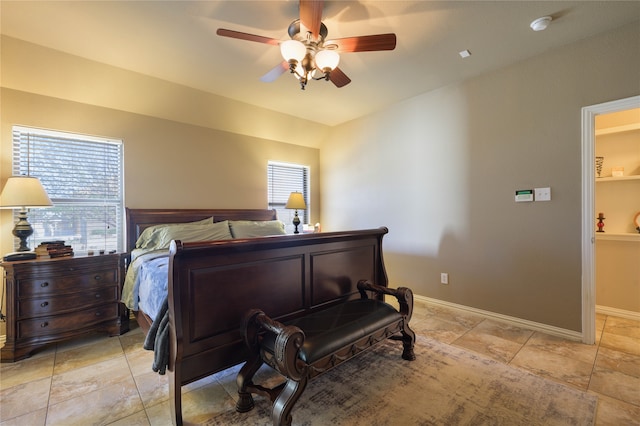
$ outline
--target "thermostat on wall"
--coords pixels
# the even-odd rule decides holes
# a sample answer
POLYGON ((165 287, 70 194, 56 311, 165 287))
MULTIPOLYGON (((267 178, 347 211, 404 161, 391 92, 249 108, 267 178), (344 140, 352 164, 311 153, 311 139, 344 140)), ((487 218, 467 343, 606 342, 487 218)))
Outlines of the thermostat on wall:
POLYGON ((534 201, 533 192, 533 190, 528 189, 530 190, 517 190, 515 193, 515 201, 518 202, 530 202, 534 201))

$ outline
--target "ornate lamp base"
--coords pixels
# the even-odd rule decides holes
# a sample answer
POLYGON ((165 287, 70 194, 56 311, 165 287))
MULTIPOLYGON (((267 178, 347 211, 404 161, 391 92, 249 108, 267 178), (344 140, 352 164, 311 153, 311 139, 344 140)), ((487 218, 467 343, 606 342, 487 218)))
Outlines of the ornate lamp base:
POLYGON ((294 219, 293 217, 293 222, 292 222, 295 227, 294 234, 299 234, 298 227, 299 226, 301 221, 300 221, 297 210, 295 210, 294 219))
POLYGON ((12 232, 20 241, 19 247, 16 251, 31 251, 27 245, 27 240, 29 236, 33 234, 33 229, 31 225, 27 220, 27 211, 28 210, 24 209, 19 212, 18 220, 12 232))

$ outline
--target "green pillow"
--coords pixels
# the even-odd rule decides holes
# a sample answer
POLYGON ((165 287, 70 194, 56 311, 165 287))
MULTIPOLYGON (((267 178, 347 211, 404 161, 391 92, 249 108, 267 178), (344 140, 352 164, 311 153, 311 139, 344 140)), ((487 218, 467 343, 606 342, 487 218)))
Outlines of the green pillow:
POLYGON ((188 231, 192 230, 195 227, 205 227, 213 225, 213 216, 199 221, 184 223, 154 225, 145 229, 139 237, 136 243, 136 248, 145 249, 167 248, 169 246, 161 247, 163 244, 162 240, 166 239, 165 233, 170 232, 180 232, 181 229, 188 231))
POLYGON ((233 238, 248 238, 286 234, 284 223, 278 220, 273 220, 269 221, 229 221, 229 224, 233 238))
POLYGON ((168 226, 159 232, 156 249, 164 248, 168 248, 172 240, 179 240, 183 242, 195 242, 221 240, 232 239, 229 227, 228 220, 210 224, 204 226, 200 225, 189 225, 177 227, 175 226, 168 226))

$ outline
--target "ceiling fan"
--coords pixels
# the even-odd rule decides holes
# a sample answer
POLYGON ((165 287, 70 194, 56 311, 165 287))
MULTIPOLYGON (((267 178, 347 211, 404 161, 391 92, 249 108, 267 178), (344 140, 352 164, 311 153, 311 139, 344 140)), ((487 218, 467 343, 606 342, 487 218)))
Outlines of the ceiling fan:
POLYGON ((357 52, 391 50, 395 49, 396 43, 396 35, 392 33, 342 38, 330 40, 326 39, 328 32, 327 28, 322 22, 323 0, 299 0, 300 18, 293 21, 288 28, 288 33, 291 39, 283 41, 271 38, 227 29, 219 28, 216 33, 221 36, 273 45, 279 45, 284 61, 268 72, 262 77, 260 81, 269 82, 274 81, 288 69, 299 81, 303 91, 309 80, 325 80, 333 82, 336 87, 340 88, 350 83, 351 79, 337 67, 340 58, 338 52, 357 52), (315 77, 317 70, 323 75, 315 77))

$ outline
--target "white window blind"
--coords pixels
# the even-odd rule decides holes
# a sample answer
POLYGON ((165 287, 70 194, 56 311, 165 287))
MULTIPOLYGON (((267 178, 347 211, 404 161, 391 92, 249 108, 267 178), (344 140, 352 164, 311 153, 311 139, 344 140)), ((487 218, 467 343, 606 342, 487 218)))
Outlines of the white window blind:
POLYGON ((297 211, 302 224, 309 224, 309 218, 310 201, 309 192, 309 167, 295 164, 273 162, 268 162, 268 191, 269 209, 277 209, 278 218, 283 221, 286 225, 290 225, 293 218, 294 211, 284 208, 291 192, 302 192, 307 209, 297 211))
POLYGON ((122 141, 104 138, 15 126, 13 130, 13 174, 33 176, 39 178, 53 203, 53 207, 30 210, 28 218, 35 231, 29 240, 29 246, 33 248, 43 241, 63 240, 77 252, 84 252, 89 250, 122 251, 124 247, 123 213, 124 209, 123 168, 123 152, 122 141))

